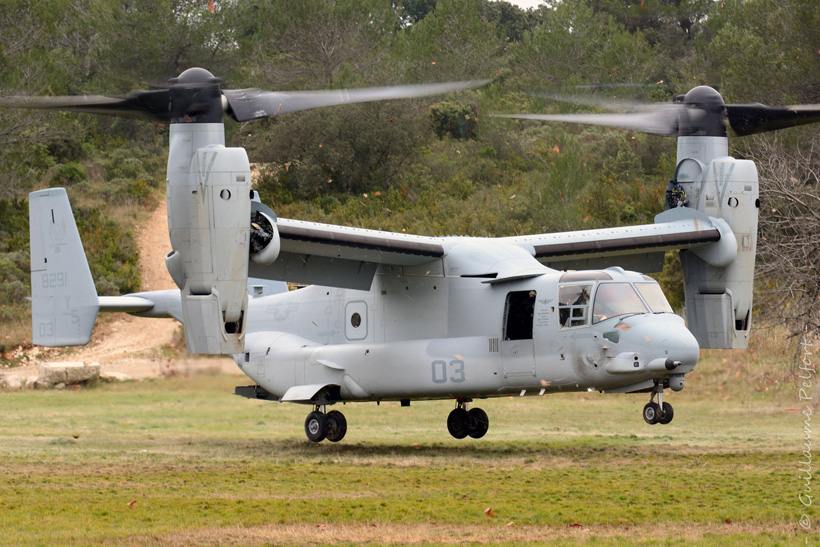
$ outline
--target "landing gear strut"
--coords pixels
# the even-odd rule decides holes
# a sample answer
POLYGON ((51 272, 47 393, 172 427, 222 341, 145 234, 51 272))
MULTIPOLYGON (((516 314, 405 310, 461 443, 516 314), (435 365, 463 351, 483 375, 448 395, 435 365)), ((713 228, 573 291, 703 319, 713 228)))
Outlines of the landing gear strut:
POLYGON ((467 406, 471 399, 458 399, 456 408, 449 415, 447 419, 447 425, 449 433, 456 439, 462 439, 468 436, 477 439, 482 437, 487 433, 489 426, 489 420, 486 412, 479 408, 473 408, 468 411, 467 406))
POLYGON ((664 425, 669 423, 673 420, 674 413, 672 405, 662 400, 663 394, 663 383, 657 382, 653 390, 649 403, 643 408, 643 417, 646 422, 651 425, 659 423, 664 425), (657 404, 654 400, 657 394, 657 404))
POLYGON ((310 441, 318 443, 325 439, 334 442, 339 442, 344 438, 347 428, 347 424, 346 419, 342 413, 337 410, 326 412, 326 405, 317 405, 314 411, 309 414, 305 422, 305 432, 307 437, 310 441))

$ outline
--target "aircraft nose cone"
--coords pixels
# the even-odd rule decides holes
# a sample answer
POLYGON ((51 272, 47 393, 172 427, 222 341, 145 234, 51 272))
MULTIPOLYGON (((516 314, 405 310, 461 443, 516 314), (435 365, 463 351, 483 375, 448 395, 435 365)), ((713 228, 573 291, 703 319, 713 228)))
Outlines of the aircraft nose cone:
POLYGON ((656 314, 630 317, 619 324, 621 335, 620 347, 640 354, 642 360, 649 362, 658 360, 665 361, 680 362, 679 367, 689 366, 689 371, 697 362, 699 358, 699 346, 696 339, 686 327, 682 318, 673 314, 656 314))
POLYGON ((699 359, 699 346, 697 340, 686 327, 683 319, 676 315, 670 314, 664 314, 646 317, 646 324, 641 327, 643 339, 646 344, 650 359, 659 358, 671 359, 673 361, 679 361, 681 365, 693 367, 699 359))

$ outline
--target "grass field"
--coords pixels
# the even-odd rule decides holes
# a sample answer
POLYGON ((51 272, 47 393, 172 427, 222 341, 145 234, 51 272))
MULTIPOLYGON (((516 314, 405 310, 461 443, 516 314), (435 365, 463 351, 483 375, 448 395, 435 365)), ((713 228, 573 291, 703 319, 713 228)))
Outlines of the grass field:
POLYGON ((0 393, 0 460, 2 545, 191 545, 375 545, 434 544, 509 545, 535 544, 638 545, 802 545, 820 538, 799 531, 798 520, 808 510, 796 499, 804 484, 798 475, 805 420, 796 402, 790 408, 748 385, 742 390, 759 396, 725 395, 718 375, 704 388, 693 387, 666 398, 675 405, 675 420, 668 426, 647 426, 639 416, 646 395, 573 394, 481 401, 492 422, 485 439, 456 441, 446 433, 445 419, 452 402, 419 402, 406 409, 394 403, 344 406, 350 427, 342 443, 309 444, 302 430, 308 407, 246 400, 230 394, 242 377, 200 376, 98 386, 94 389, 0 393))

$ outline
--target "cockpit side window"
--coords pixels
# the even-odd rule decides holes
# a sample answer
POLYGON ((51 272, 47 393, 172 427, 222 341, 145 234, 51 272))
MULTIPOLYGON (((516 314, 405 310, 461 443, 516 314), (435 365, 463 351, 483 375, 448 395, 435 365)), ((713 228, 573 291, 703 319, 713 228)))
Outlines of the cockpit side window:
POLYGON ((629 283, 603 283, 599 285, 595 298, 595 303, 593 309, 593 323, 597 323, 619 315, 648 313, 649 311, 637 293, 634 287, 629 283))
POLYGON ((570 285, 559 285, 559 301, 558 305, 559 313, 559 320, 562 328, 567 328, 585 326, 589 324, 589 308, 594 284, 574 284, 570 285))
POLYGON ((644 300, 649 306, 653 313, 674 313, 661 288, 657 282, 639 282, 634 284, 644 300))

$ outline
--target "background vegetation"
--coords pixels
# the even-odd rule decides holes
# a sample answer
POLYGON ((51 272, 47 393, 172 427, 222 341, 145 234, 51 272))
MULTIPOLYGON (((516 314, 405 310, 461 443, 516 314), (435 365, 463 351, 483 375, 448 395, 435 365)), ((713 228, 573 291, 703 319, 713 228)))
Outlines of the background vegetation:
MULTIPOLYGON (((245 146, 262 171, 256 183, 264 198, 281 216, 427 234, 507 235, 649 222, 663 208, 662 195, 674 169, 675 141, 628 132, 492 118, 490 112, 567 112, 575 106, 542 99, 538 94, 591 92, 601 97, 665 101, 701 83, 719 87, 727 102, 820 103, 820 4, 811 0, 752 0, 728 2, 705 0, 551 0, 528 12, 501 1, 471 0, 228 1, 160 0, 97 2, 90 0, 9 0, 0 14, 0 94, 122 93, 166 80, 191 66, 204 66, 224 79, 226 87, 276 89, 334 88, 470 78, 493 78, 488 87, 444 98, 322 109, 244 124, 226 122, 228 144, 245 146)), ((143 210, 162 198, 167 129, 159 124, 86 115, 6 110, 0 120, 0 320, 26 325, 28 284, 26 192, 51 185, 65 185, 82 221, 81 231, 101 293, 114 294, 137 290, 139 283, 131 229, 143 210)), ((763 197, 758 279, 763 317, 771 322, 788 320, 794 332, 820 329, 820 272, 813 236, 818 230, 818 128, 808 128, 731 141, 735 154, 758 161, 763 197)), ((673 273, 663 274, 671 300, 680 306, 673 273)), ((26 342, 23 328, 0 345, 26 342)))

